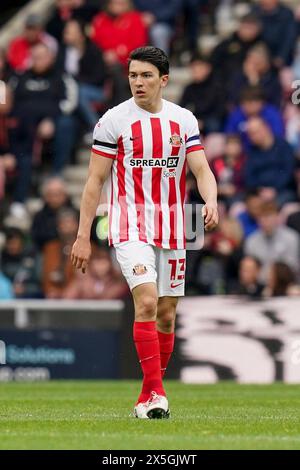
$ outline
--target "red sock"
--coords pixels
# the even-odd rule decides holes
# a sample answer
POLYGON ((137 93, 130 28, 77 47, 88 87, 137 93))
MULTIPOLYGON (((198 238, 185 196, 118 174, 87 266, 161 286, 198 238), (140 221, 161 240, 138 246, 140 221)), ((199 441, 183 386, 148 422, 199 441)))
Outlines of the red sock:
POLYGON ((168 363, 172 354, 174 348, 175 334, 173 333, 163 333, 158 331, 158 336, 160 348, 161 368, 161 377, 163 378, 165 374, 168 363))
POLYGON ((165 396, 165 392, 163 388, 161 376, 161 370, 160 351, 157 331, 156 330, 156 321, 151 322, 134 322, 133 335, 136 348, 139 359, 143 372, 143 383, 142 390, 137 403, 147 401, 152 390, 158 394, 165 396))

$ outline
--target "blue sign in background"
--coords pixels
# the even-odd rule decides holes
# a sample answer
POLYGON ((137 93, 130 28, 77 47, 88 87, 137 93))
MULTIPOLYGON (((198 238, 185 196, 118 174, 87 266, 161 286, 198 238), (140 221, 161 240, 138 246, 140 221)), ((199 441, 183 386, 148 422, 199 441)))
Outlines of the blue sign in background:
POLYGON ((5 350, 6 364, 0 365, 0 372, 3 367, 14 370, 18 368, 47 368, 51 379, 114 379, 120 377, 120 335, 119 331, 99 330, 78 330, 48 329, 46 330, 32 330, 28 331, 10 330, 0 330, 0 336, 3 357, 3 346, 5 350))

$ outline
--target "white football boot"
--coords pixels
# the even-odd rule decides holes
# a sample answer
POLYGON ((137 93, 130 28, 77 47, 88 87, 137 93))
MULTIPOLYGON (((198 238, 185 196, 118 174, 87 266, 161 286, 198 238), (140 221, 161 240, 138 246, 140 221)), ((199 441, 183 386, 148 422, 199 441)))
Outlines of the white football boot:
POLYGON ((136 418, 143 419, 149 419, 146 412, 147 412, 147 408, 148 402, 139 402, 134 408, 134 414, 136 418))
POLYGON ((146 416, 150 419, 168 419, 170 415, 167 398, 165 396, 159 395, 156 392, 152 391, 151 396, 147 403, 145 404, 146 412, 146 416))

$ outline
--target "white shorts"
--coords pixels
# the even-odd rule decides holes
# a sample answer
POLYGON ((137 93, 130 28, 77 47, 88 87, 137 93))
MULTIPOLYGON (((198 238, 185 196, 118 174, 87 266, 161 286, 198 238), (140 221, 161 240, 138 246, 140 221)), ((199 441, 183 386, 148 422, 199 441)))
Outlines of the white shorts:
POLYGON ((117 259, 120 265, 123 274, 131 290, 137 286, 149 282, 157 284, 158 292, 158 297, 169 296, 184 296, 185 270, 186 251, 183 249, 174 250, 162 249, 140 241, 126 241, 115 245, 117 259))

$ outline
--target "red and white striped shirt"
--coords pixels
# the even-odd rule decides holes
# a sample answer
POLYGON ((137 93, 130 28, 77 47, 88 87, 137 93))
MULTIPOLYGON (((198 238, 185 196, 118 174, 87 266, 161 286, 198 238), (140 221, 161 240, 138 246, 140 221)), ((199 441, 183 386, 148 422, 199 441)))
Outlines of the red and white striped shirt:
POLYGON ((140 240, 162 248, 171 249, 185 249, 184 205, 186 173, 186 155, 190 152, 203 149, 200 139, 198 122, 191 112, 163 99, 162 110, 154 115, 137 106, 133 97, 105 113, 96 126, 94 132, 94 143, 92 149, 95 154, 114 159, 111 173, 107 183, 109 214, 109 244, 113 245, 126 241, 140 240))

